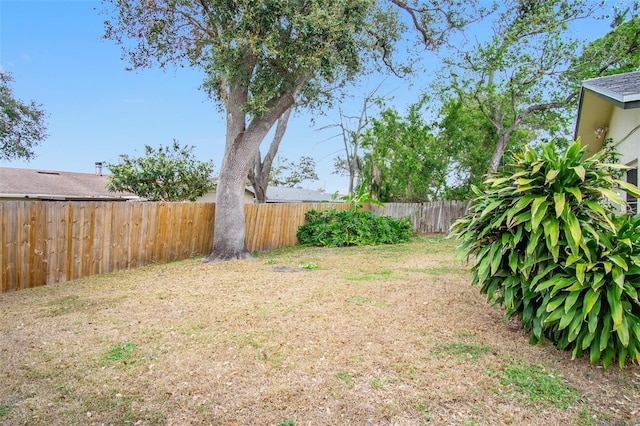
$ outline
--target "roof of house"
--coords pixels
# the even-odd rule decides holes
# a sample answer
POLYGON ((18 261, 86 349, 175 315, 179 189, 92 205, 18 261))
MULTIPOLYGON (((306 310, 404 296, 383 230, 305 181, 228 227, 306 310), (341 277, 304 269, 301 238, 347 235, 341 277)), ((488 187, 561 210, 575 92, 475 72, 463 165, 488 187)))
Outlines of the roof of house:
POLYGON ((0 167, 0 198, 9 199, 64 200, 72 200, 85 201, 89 200, 112 201, 120 201, 140 198, 130 193, 112 193, 107 190, 106 185, 108 177, 103 175, 87 173, 81 173, 5 167, 0 167))
POLYGON ((636 108, 640 107, 640 71, 602 77, 586 80, 582 84, 583 88, 593 92, 601 97, 603 97, 616 106, 623 109, 636 108))
POLYGON ((332 195, 313 190, 299 188, 275 187, 268 186, 266 192, 266 201, 271 203, 278 202, 282 203, 291 202, 315 202, 332 201, 332 195))

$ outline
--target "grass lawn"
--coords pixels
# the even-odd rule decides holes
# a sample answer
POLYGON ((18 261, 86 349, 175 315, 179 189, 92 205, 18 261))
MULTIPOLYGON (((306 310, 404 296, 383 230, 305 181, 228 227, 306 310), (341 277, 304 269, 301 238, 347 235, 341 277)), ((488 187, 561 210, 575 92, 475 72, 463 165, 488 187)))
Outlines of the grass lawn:
POLYGON ((623 370, 591 366, 586 358, 571 361, 569 353, 559 352, 551 344, 532 346, 516 321, 502 322, 503 310, 488 304, 476 288, 469 288, 469 265, 454 263, 454 242, 424 235, 404 245, 328 249, 295 247, 262 254, 251 260, 209 264, 193 259, 0 295, 0 424, 5 425, 340 425, 629 425, 640 424, 640 367, 634 364, 623 370))

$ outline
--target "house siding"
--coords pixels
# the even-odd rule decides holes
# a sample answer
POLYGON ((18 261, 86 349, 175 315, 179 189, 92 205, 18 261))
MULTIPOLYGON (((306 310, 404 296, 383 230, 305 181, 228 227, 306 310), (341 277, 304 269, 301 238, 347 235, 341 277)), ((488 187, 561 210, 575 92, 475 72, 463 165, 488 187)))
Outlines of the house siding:
POLYGON ((640 126, 640 109, 631 109, 623 110, 619 108, 614 108, 609 125, 609 132, 607 137, 613 139, 613 147, 621 154, 620 163, 632 166, 637 167, 640 156, 640 129, 637 128, 640 126))

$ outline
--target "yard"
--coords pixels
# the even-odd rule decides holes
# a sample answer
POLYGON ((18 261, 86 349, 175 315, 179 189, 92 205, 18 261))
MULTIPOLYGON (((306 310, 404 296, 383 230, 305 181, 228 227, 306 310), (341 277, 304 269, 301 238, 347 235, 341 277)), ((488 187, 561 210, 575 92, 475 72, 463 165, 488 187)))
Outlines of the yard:
POLYGON ((454 263, 454 242, 427 235, 402 245, 338 249, 290 248, 258 255, 256 259, 207 265, 193 259, 0 295, 0 425, 100 425, 104 424, 229 425, 469 425, 640 424, 640 367, 634 364, 623 370, 589 365, 588 359, 571 360, 569 353, 558 352, 551 344, 532 346, 516 321, 502 322, 502 309, 490 306, 476 288, 469 288, 468 265, 454 263))

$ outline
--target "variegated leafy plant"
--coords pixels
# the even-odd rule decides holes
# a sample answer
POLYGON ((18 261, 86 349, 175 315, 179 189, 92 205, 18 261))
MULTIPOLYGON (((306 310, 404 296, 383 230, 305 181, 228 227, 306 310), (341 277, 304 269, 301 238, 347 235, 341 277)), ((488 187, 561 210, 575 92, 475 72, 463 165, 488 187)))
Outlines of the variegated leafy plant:
POLYGON ((628 359, 640 361, 640 217, 617 213, 625 203, 619 193, 624 192, 640 198, 638 187, 612 177, 611 170, 626 167, 602 162, 607 152, 603 151, 584 159, 585 149, 576 141, 563 153, 558 152, 553 144, 545 144, 539 149, 526 148, 522 153, 512 153, 512 160, 506 167, 487 178, 485 191, 476 190, 469 212, 452 226, 452 235, 459 240, 459 258, 473 257, 472 284, 478 285, 491 301, 505 306, 507 318, 517 315, 530 333, 530 342, 534 344, 548 338, 559 348, 572 351, 574 358, 588 352, 592 363, 600 361, 607 368, 615 358, 622 368, 628 359))

